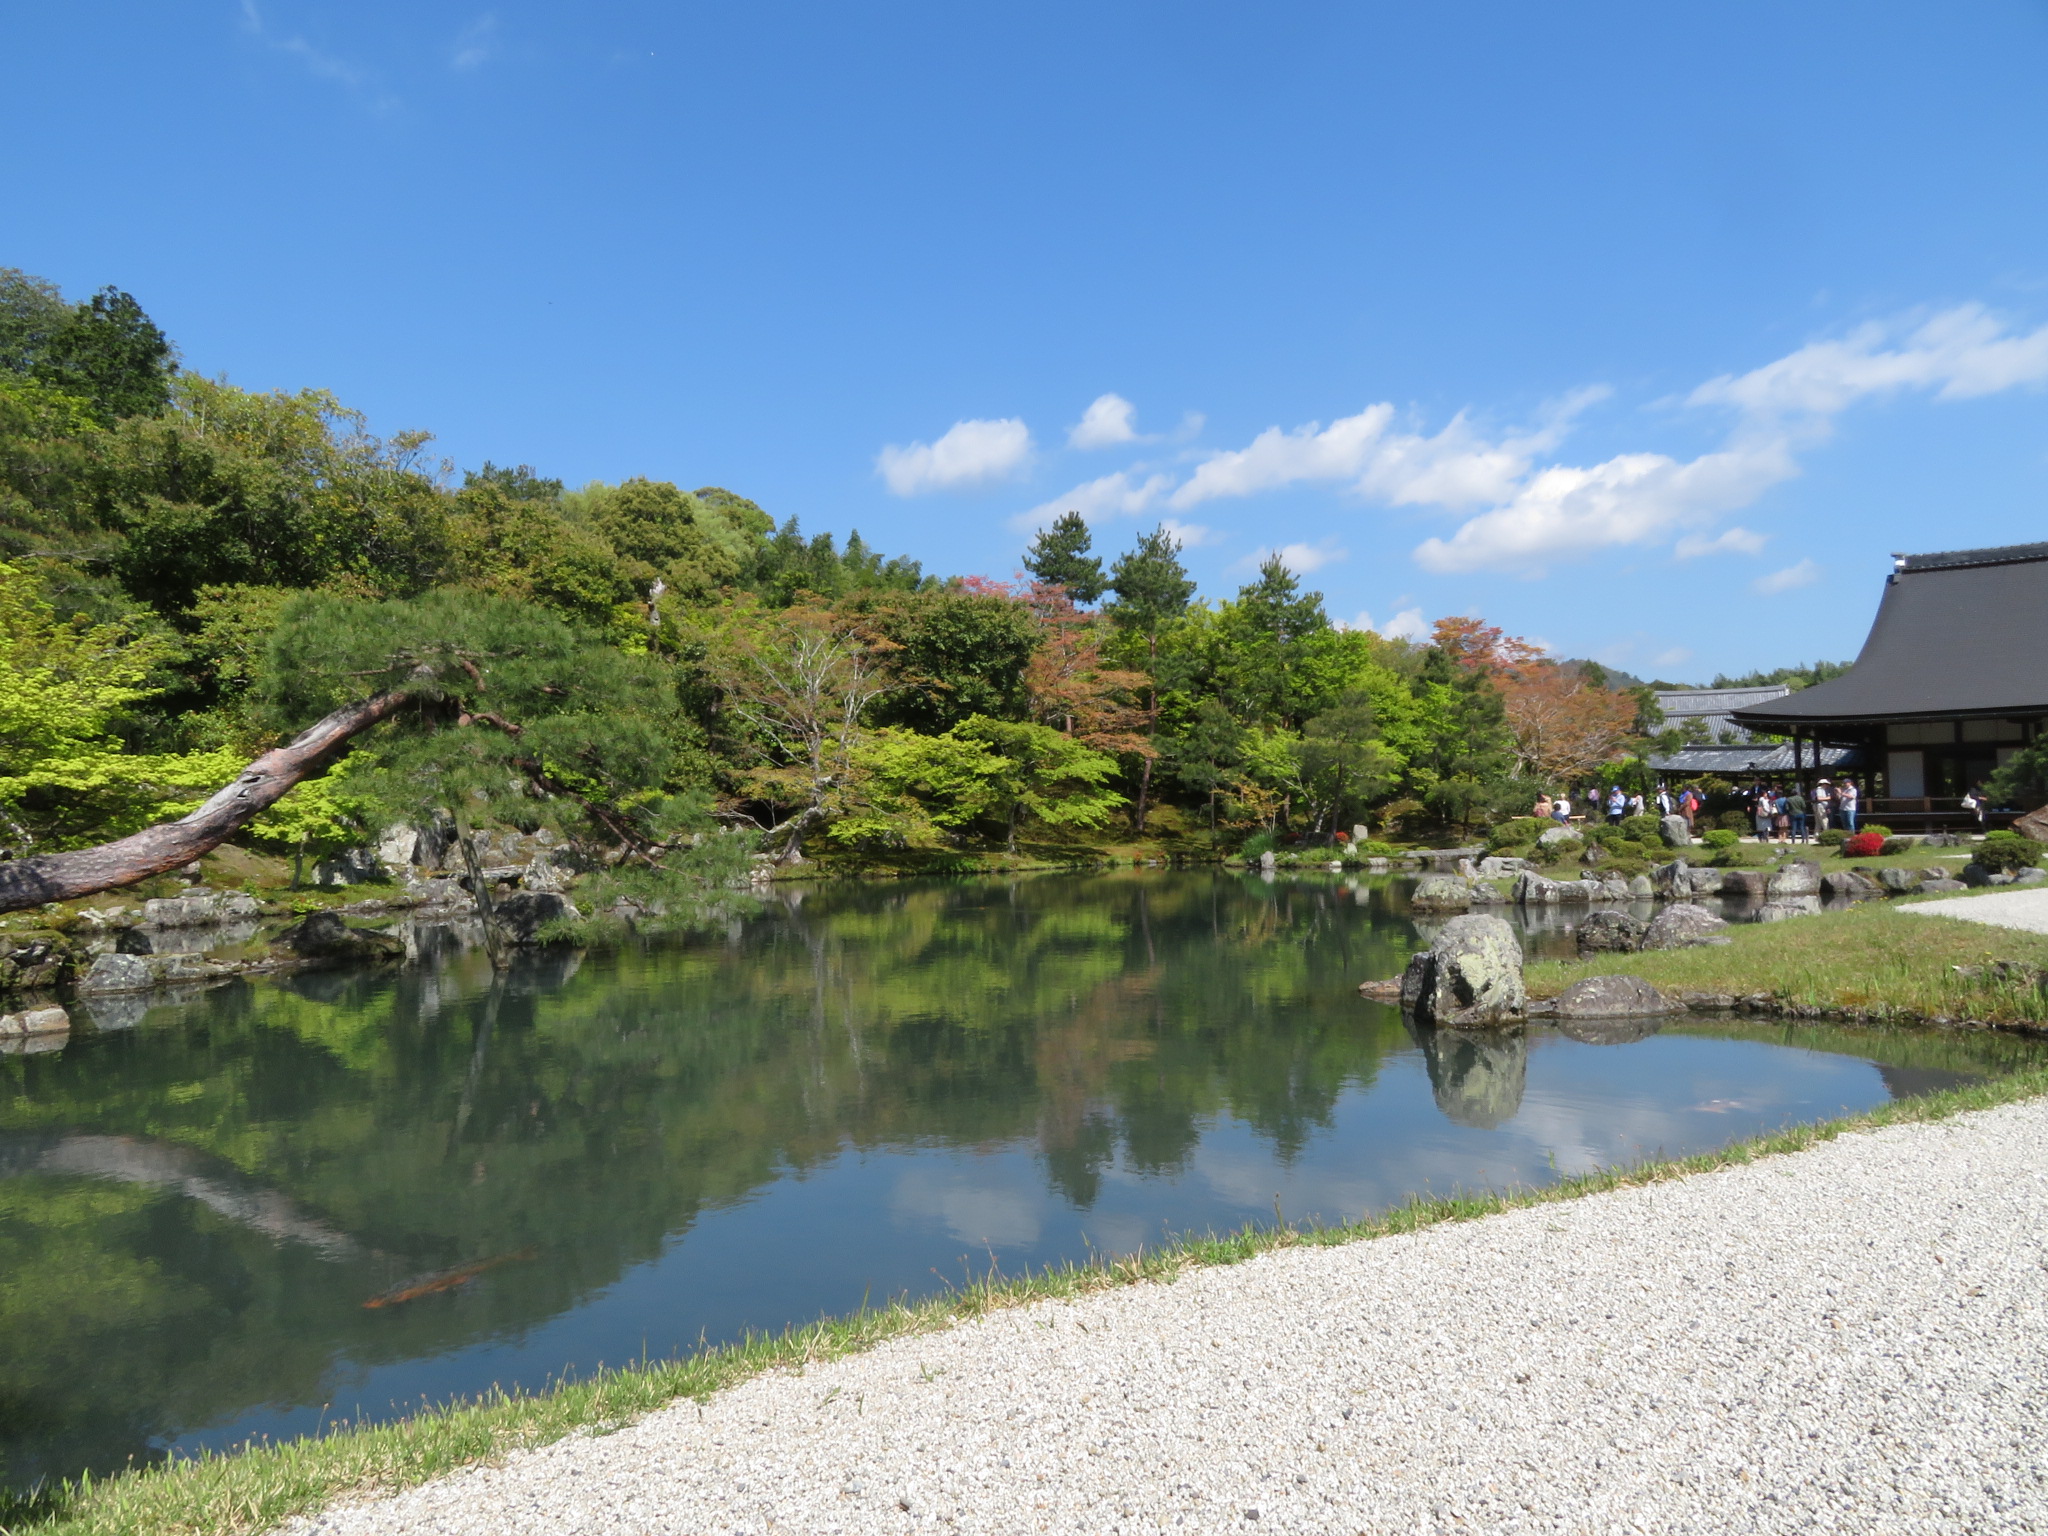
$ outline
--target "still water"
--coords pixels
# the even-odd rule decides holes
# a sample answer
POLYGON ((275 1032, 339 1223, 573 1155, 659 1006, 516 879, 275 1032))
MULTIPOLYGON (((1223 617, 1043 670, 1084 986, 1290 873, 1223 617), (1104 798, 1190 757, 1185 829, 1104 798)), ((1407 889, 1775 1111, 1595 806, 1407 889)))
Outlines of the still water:
MULTIPOLYGON (((0 1481, 14 1484, 270 1434, 679 1351, 980 1274, 1133 1249, 1173 1234, 1273 1221, 1354 1219, 1425 1191, 1494 1188, 1695 1149, 2012 1067, 2021 1045, 1910 1034, 1676 1023, 1637 1039, 1423 1037, 1353 991, 1358 980, 1394 974, 1429 929, 1406 912, 1400 883, 1251 879, 1219 872, 825 886, 781 893, 723 931, 620 953, 545 956, 498 977, 472 952, 406 973, 328 973, 222 989, 76 1032, 62 1053, 0 1057, 0 1481)), ((1532 950, 1556 950, 1562 934, 1530 933, 1532 950)))

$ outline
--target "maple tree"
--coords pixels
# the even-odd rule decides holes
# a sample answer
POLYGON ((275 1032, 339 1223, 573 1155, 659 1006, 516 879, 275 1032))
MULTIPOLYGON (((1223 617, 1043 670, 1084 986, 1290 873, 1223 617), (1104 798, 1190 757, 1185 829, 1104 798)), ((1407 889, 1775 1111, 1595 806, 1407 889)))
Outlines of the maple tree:
POLYGON ((1539 647, 1474 618, 1455 616, 1437 620, 1433 637, 1436 647, 1468 670, 1485 673, 1500 691, 1515 749, 1517 773, 1567 784, 1593 773, 1622 752, 1634 734, 1639 704, 1633 694, 1605 687, 1578 665, 1558 663, 1539 647))

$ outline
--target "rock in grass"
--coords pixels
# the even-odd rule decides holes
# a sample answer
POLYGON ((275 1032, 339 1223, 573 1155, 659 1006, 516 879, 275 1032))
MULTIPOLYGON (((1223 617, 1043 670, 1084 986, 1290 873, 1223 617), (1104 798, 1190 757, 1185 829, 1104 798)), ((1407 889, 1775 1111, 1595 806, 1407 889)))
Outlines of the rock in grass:
POLYGON ((1665 845, 1673 847, 1681 847, 1690 846, 1692 842, 1691 832, 1688 824, 1683 816, 1674 814, 1665 816, 1660 819, 1660 836, 1665 845))
POLYGON ((1922 892, 1949 891, 1958 891, 1968 889, 1960 880, 1945 878, 1924 879, 1916 889, 1922 892))
POLYGON ((1653 985, 1638 977, 1626 975, 1610 975, 1583 978, 1567 987, 1552 1003, 1552 1016, 1562 1020, 1652 1017, 1674 1011, 1674 1005, 1653 985))
POLYGON ((1693 903, 1675 903, 1654 917, 1645 930, 1640 947, 1645 950, 1673 949, 1728 942, 1723 933, 1727 926, 1725 920, 1693 903))
POLYGON ((1567 843, 1576 843, 1583 840, 1579 831, 1575 828, 1561 824, 1541 833, 1537 840, 1540 846, 1554 848, 1567 843))
POLYGON ((1578 926, 1576 936, 1578 952, 1582 958, 1599 953, 1630 952, 1639 949, 1647 923, 1627 913, 1609 910, 1590 913, 1578 926))
POLYGON ((1404 998, 1411 986, 1416 995, 1415 1012, 1422 1022, 1448 1028, 1495 1027, 1519 1023, 1526 1011, 1527 997, 1523 978, 1521 949, 1513 931, 1500 917, 1469 913, 1448 922, 1418 966, 1414 961, 1404 979, 1404 998))
POLYGON ((1907 868, 1886 868, 1879 872, 1878 879, 1884 889, 1894 893, 1903 893, 1917 890, 1928 874, 1926 870, 1907 868))
POLYGON ((1883 895, 1884 887, 1866 875, 1857 870, 1838 870, 1824 874, 1821 881, 1822 893, 1835 896, 1866 897, 1883 895))

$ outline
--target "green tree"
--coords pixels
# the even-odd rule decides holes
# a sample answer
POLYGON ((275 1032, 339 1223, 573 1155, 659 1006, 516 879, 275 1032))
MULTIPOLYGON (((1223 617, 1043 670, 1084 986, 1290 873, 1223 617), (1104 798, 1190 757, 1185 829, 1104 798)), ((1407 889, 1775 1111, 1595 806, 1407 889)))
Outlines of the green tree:
POLYGON ((894 686, 875 702, 873 722, 936 736, 975 714, 998 719, 1019 719, 1027 708, 1023 673, 1040 640, 1028 607, 1000 589, 970 581, 913 592, 878 592, 850 597, 842 607, 868 623, 890 647, 889 660, 894 686))
MULTIPOLYGON (((1161 633, 1185 617, 1197 587, 1179 560, 1181 544, 1162 524, 1140 538, 1132 550, 1119 557, 1112 568, 1108 584, 1117 596, 1108 609, 1113 625, 1128 636, 1142 636, 1145 648, 1144 670, 1147 676, 1146 733, 1149 741, 1157 737, 1159 724, 1159 650, 1161 633)), ((1149 805, 1156 750, 1143 755, 1139 768, 1139 783, 1133 818, 1134 830, 1142 836, 1149 805)))
POLYGON ((50 337, 32 370, 38 379, 87 401, 101 422, 158 414, 167 407, 176 366, 170 343, 130 294, 110 286, 75 308, 71 321, 50 337))
POLYGON ((1328 709, 1312 718, 1303 729, 1298 750, 1302 784, 1313 829, 1332 831, 1358 817, 1394 783, 1397 760, 1381 744, 1371 696, 1362 690, 1344 694, 1328 709))
POLYGON ((1086 606, 1100 599, 1107 587, 1100 559, 1089 556, 1092 542, 1088 525, 1077 511, 1068 511, 1038 533, 1023 560, 1024 568, 1042 582, 1060 585, 1073 602, 1086 606))
POLYGON ((975 715, 950 732, 958 740, 980 746, 1002 762, 1002 770, 991 786, 993 808, 1006 825, 1006 847, 1014 854, 1019 824, 1027 817, 1055 827, 1100 827, 1125 798, 1107 785, 1118 773, 1115 760, 1054 729, 1033 723, 995 720, 975 715))

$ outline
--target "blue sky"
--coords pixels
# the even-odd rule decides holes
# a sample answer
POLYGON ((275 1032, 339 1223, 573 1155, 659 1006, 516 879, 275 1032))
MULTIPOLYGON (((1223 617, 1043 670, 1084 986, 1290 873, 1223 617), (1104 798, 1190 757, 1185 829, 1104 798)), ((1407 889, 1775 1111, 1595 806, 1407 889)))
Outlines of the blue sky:
POLYGON ((83 293, 111 281, 135 293, 199 368, 253 388, 329 387, 385 430, 426 427, 456 465, 522 461, 572 482, 637 474, 733 488, 809 528, 851 529, 942 572, 1012 573, 1035 517, 1080 505, 1110 553, 1161 517, 1187 530, 1189 563, 1211 596, 1234 590, 1262 550, 1283 549, 1341 618, 1399 630, 1457 611, 1641 673, 1689 678, 1855 652, 1892 552, 2048 537, 2048 6, 1413 4, 577 5, 191 0, 177 6, 78 2, 0 16, 0 114, 14 148, 0 212, 0 258, 83 293))

